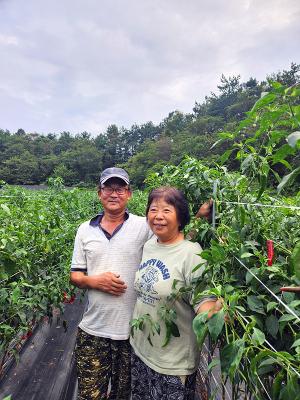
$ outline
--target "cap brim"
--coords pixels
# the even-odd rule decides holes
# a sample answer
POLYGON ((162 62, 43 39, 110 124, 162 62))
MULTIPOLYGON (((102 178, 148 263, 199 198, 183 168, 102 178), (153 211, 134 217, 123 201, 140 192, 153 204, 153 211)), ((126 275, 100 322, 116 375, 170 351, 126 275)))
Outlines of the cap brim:
POLYGON ((112 178, 118 178, 122 180, 127 184, 129 184, 129 180, 124 177, 117 174, 111 174, 113 175, 108 175, 110 176, 104 178, 99 182, 102 184, 106 182, 108 180, 112 178))

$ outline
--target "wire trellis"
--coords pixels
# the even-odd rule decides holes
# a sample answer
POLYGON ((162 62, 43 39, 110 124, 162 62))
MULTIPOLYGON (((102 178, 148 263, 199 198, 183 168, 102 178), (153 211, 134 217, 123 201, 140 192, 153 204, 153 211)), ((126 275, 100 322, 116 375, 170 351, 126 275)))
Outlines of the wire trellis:
MULTIPOLYGON (((217 199, 217 195, 218 181, 214 181, 213 186, 212 221, 212 227, 216 229, 216 222, 217 204, 234 205, 238 205, 270 208, 277 209, 288 209, 294 211, 300 211, 300 207, 286 204, 272 204, 254 203, 234 201, 230 202, 217 199)), ((217 392, 215 393, 216 399, 222 398, 223 399, 231 398, 227 386, 222 381, 221 375, 217 377, 210 371, 205 375, 203 372, 203 366, 200 365, 199 370, 199 375, 201 375, 202 380, 206 382, 207 388, 207 392, 201 397, 201 400, 207 400, 212 391, 213 387, 217 387, 217 392)), ((245 263, 235 256, 235 260, 244 268, 265 288, 272 296, 286 311, 288 313, 294 317, 297 322, 300 322, 300 317, 278 296, 249 268, 245 264, 245 263)), ((212 348, 211 341, 208 339, 208 346, 204 343, 202 351, 207 355, 201 361, 206 360, 207 366, 214 355, 214 349, 212 348)), ((258 375, 258 379, 265 394, 269 400, 273 398, 258 375)), ((274 352, 277 352, 273 345, 266 339, 264 343, 274 352)), ((239 316, 248 324, 251 322, 248 319, 238 311, 239 316)), ((290 368, 300 379, 300 373, 292 366, 290 368)), ((278 310, 283 314, 279 308, 278 310)))

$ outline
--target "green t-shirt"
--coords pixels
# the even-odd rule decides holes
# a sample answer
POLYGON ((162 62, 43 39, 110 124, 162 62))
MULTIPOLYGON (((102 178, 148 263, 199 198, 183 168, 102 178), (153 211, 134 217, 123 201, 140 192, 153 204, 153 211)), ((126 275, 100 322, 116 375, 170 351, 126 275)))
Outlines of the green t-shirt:
POLYGON ((137 300, 134 310, 133 319, 138 318, 145 314, 150 314, 153 321, 157 321, 160 325, 161 329, 160 335, 151 336, 152 347, 147 339, 150 330, 149 323, 145 323, 143 331, 135 330, 134 335, 130 340, 132 346, 137 356, 152 369, 160 373, 170 375, 188 375, 196 371, 199 361, 199 350, 197 346, 196 337, 192 329, 192 322, 195 315, 195 311, 192 305, 192 296, 191 292, 176 300, 171 307, 176 310, 177 317, 175 321, 180 333, 180 337, 171 336, 170 342, 166 346, 162 347, 166 332, 165 323, 159 318, 158 313, 159 308, 167 303, 171 305, 167 298, 172 291, 172 286, 175 279, 177 280, 176 291, 181 287, 189 285, 192 279, 201 275, 204 267, 199 268, 196 272, 192 273, 193 268, 197 265, 204 262, 199 255, 202 250, 199 244, 184 240, 175 244, 165 245, 158 243, 155 237, 147 242, 144 247, 142 261, 136 274, 134 287, 137 293, 137 300))

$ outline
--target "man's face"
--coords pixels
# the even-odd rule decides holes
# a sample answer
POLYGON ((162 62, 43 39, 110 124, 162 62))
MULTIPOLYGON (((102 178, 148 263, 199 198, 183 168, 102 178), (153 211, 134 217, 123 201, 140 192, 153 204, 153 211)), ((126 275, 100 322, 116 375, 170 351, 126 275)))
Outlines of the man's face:
POLYGON ((127 203, 131 196, 131 193, 128 187, 124 181, 118 178, 111 178, 104 183, 98 193, 99 198, 102 204, 105 211, 113 213, 120 213, 126 209, 127 203))

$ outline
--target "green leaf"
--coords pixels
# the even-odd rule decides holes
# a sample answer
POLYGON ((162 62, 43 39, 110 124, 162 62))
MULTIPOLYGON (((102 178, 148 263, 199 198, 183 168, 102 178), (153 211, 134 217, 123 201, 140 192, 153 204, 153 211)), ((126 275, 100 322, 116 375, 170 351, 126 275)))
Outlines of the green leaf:
MULTIPOLYGON (((292 169, 293 169, 291 165, 287 160, 282 159, 278 161, 280 163, 285 166, 288 170, 292 171, 292 169)), ((278 180, 276 176, 277 181, 278 182, 280 183, 281 179, 280 176, 278 180)), ((275 177, 276 175, 274 170, 273 169, 272 171, 274 175, 275 177)))
POLYGON ((246 277, 246 284, 248 285, 253 279, 254 278, 252 274, 248 271, 247 271, 246 275, 245 279, 246 277))
POLYGON ((292 348, 300 346, 300 339, 297 339, 293 344, 291 347, 292 348))
POLYGON ((254 256, 252 253, 246 252, 244 253, 240 256, 241 259, 246 258, 248 258, 254 256))
POLYGON ((261 314, 265 314, 264 307, 262 301, 255 296, 253 295, 249 296, 247 296, 247 301, 249 308, 253 311, 261 314))
POLYGON ((279 397, 280 400, 299 400, 300 398, 300 386, 298 383, 298 377, 297 375, 293 375, 288 379, 287 383, 283 389, 282 390, 279 397))
POLYGON ((295 150, 289 145, 287 144, 285 144, 282 146, 273 154, 272 159, 273 164, 275 164, 285 159, 288 155, 292 155, 295 154, 295 150))
POLYGON ((225 322, 224 317, 225 315, 223 310, 221 310, 215 314, 209 319, 208 324, 208 328, 213 341, 216 341, 223 328, 225 322))
POLYGON ((152 343, 150 334, 149 332, 147 339, 150 345, 153 347, 153 343, 152 343))
POLYGON ((172 321, 170 323, 170 328, 171 334, 175 337, 180 337, 180 333, 177 325, 172 321))
POLYGON ((276 96, 274 93, 262 92, 262 96, 254 105, 249 114, 250 115, 251 115, 259 109, 271 103, 275 100, 276 96))
POLYGON ((276 302, 269 302, 267 305, 267 312, 268 312, 274 309, 278 306, 278 303, 276 302))
POLYGON ((249 166, 253 164, 253 155, 251 154, 249 155, 245 158, 241 164, 241 169, 243 173, 249 166))
POLYGON ((232 342, 224 346, 220 351, 221 370, 223 374, 229 375, 232 380, 238 367, 242 358, 245 344, 243 339, 239 339, 234 342, 232 342))
POLYGON ((295 319, 295 316, 294 316, 290 314, 284 314, 281 318, 280 316, 279 322, 287 322, 291 321, 295 319))
POLYGON ((212 245, 211 252, 213 258, 213 262, 220 262, 225 260, 226 254, 223 247, 222 246, 215 243, 212 245))
POLYGON ((276 361, 273 357, 271 358, 267 358, 262 361, 259 366, 272 365, 277 362, 276 361))
POLYGON ((287 184, 292 182, 300 172, 300 167, 299 167, 295 169, 289 174, 284 176, 281 181, 277 188, 278 193, 280 193, 282 190, 287 184))
POLYGON ((258 194, 257 193, 256 201, 258 201, 266 189, 268 180, 268 175, 266 174, 261 174, 259 179, 260 183, 260 186, 258 194))
POLYGON ((232 285, 226 284, 224 287, 225 293, 230 293, 234 291, 235 289, 232 285))
POLYGON ((263 344, 265 340, 265 336, 263 332, 260 330, 254 327, 253 329, 253 333, 251 339, 253 341, 255 345, 261 345, 263 344))
POLYGON ((9 207, 5 204, 1 204, 1 208, 5 211, 4 212, 10 216, 11 216, 11 213, 9 207))
POLYGON ((218 138, 219 137, 222 139, 234 139, 234 135, 235 136, 233 133, 229 132, 219 132, 218 134, 218 138))
POLYGON ((193 330, 196 336, 198 345, 200 349, 201 349, 205 339, 208 332, 208 327, 205 322, 206 322, 208 315, 208 313, 200 313, 194 318, 193 323, 193 330))
POLYGON ((285 377, 285 375, 284 371, 280 371, 276 376, 273 382, 272 389, 271 388, 272 399, 275 400, 279 400, 279 396, 281 389, 283 386, 283 381, 285 377))
POLYGON ((220 163, 223 164, 228 160, 233 151, 234 150, 229 149, 231 150, 226 150, 222 155, 220 158, 220 163))
POLYGON ((169 328, 167 326, 166 331, 166 335, 164 340, 162 344, 162 347, 166 347, 167 345, 170 341, 171 337, 171 332, 169 328))
POLYGON ((279 323, 277 317, 273 315, 269 315, 266 320, 265 324, 266 324, 267 331, 275 338, 276 338, 279 328, 279 323))
POLYGON ((214 367, 220 365, 220 360, 218 359, 213 359, 209 364, 207 368, 208 371, 212 370, 214 367))
POLYGON ((295 246, 292 252, 291 259, 291 264, 293 273, 294 273, 299 280, 300 280, 300 241, 298 241, 295 246))
POLYGON ((154 328, 158 335, 160 335, 161 328, 160 327, 159 323, 155 322, 153 325, 154 328))

